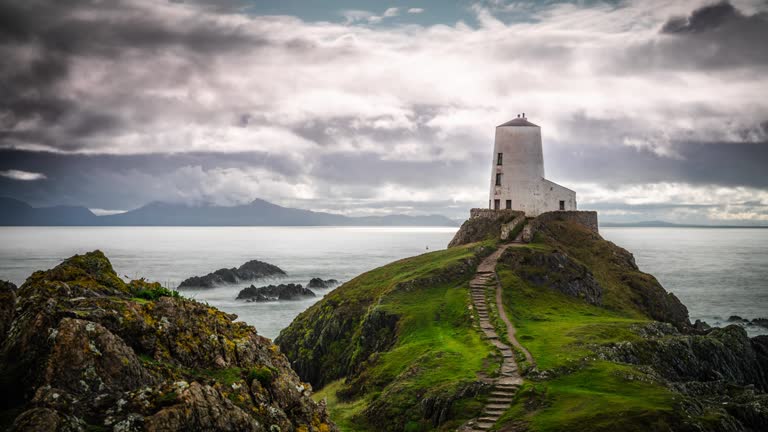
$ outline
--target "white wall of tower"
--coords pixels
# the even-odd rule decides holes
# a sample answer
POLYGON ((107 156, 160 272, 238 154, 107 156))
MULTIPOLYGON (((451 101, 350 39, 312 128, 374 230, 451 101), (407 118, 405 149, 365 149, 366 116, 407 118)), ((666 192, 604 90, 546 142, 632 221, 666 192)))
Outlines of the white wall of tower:
POLYGON ((577 210, 575 192, 544 178, 544 169, 541 130, 538 126, 530 126, 500 126, 496 128, 494 151, 492 157, 489 202, 489 208, 494 208, 497 199, 500 209, 508 208, 524 211, 527 216, 535 217, 544 212, 562 210, 577 210), (501 152, 501 164, 498 163, 498 156, 501 152), (497 184, 497 175, 501 175, 499 184, 497 184))

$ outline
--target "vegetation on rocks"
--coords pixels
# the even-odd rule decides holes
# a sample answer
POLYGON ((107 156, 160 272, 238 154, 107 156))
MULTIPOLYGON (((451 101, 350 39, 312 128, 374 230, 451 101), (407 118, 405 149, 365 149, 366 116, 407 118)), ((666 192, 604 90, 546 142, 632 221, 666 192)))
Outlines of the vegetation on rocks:
MULTIPOLYGON (((654 277, 640 271, 630 253, 605 240, 590 228, 551 215, 535 222, 534 242, 510 246, 500 258, 497 269, 502 287, 502 305, 515 326, 518 340, 533 354, 535 365, 523 363, 524 383, 512 405, 492 428, 502 431, 756 431, 768 429, 768 397, 765 392, 768 373, 768 337, 749 338, 739 326, 710 330, 690 324, 685 306, 672 294, 665 291, 654 277)), ((366 273, 339 287, 301 315, 276 339, 300 376, 320 389, 314 396, 327 401, 332 417, 344 431, 390 430, 395 431, 452 430, 478 414, 489 395, 486 378, 497 375, 500 358, 488 342, 481 339, 470 306, 468 282, 479 261, 496 247, 493 236, 504 224, 475 217, 462 226, 449 249, 402 260, 366 273)))
POLYGON ((743 329, 733 326, 703 334, 690 326, 685 308, 673 295, 666 293, 653 277, 638 271, 631 254, 577 224, 560 220, 541 225, 534 244, 509 248, 500 261, 498 270, 504 290, 504 304, 517 329, 518 337, 536 359, 537 367, 527 373, 525 389, 519 393, 515 404, 497 424, 501 431, 514 425, 514 430, 625 431, 665 430, 688 431, 720 431, 763 430, 768 420, 764 378, 768 368, 768 360, 762 338, 748 339, 743 329), (592 301, 584 292, 601 294, 602 302, 592 301))
POLYGON ((337 428, 329 420, 325 407, 310 398, 311 388, 297 377, 278 348, 248 325, 234 321, 235 316, 182 297, 158 284, 140 280, 124 283, 115 273, 108 259, 99 251, 71 257, 52 270, 35 272, 16 292, 11 321, 0 348, 0 386, 4 391, 0 413, 1 428, 22 431, 52 430, 58 431, 115 430, 126 431, 165 430, 333 431, 337 428))
POLYGON ((481 407, 476 396, 483 393, 482 376, 497 373, 499 360, 494 349, 484 342, 473 327, 475 322, 469 309, 466 285, 481 257, 492 251, 492 244, 476 244, 468 246, 430 253, 399 261, 364 274, 339 287, 299 316, 276 340, 300 376, 317 387, 326 387, 315 396, 327 399, 332 415, 344 430, 374 431, 419 430, 453 430, 465 420, 476 415, 481 407))

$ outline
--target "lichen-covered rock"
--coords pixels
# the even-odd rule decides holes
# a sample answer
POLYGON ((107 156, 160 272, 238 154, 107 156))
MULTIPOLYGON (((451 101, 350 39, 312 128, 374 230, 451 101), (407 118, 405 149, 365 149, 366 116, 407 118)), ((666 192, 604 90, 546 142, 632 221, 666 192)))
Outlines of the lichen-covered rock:
POLYGON ((5 393, 0 408, 23 411, 15 421, 15 431, 105 429, 125 431, 218 430, 274 430, 273 425, 283 431, 336 431, 323 405, 313 402, 309 396, 311 388, 300 381, 276 346, 234 316, 197 302, 179 297, 176 293, 142 280, 125 283, 117 277, 105 256, 98 251, 68 259, 52 270, 34 273, 19 289, 12 325, 0 352, 0 382, 5 393))
POLYGON ((15 292, 17 288, 13 283, 0 280, 0 348, 2 345, 6 334, 10 328, 13 318, 15 306, 16 298, 15 292))
POLYGON ((277 266, 257 260, 252 260, 245 263, 238 268, 223 268, 215 271, 204 276, 193 276, 181 282, 178 288, 211 288, 216 286, 254 280, 266 277, 284 276, 286 273, 277 266))

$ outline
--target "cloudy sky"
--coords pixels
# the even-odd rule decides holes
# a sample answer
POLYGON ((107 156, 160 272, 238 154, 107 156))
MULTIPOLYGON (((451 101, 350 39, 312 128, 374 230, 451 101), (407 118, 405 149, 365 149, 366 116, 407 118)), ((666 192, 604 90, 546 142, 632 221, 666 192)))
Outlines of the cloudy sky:
POLYGON ((464 218, 469 208, 486 205, 494 127, 523 112, 542 129, 547 177, 576 191, 580 208, 600 210, 603 221, 660 219, 679 222, 768 224, 768 2, 751 0, 725 2, 648 0, 599 2, 413 1, 306 1, 0 0, 0 194, 41 206, 73 203, 106 212, 131 209, 155 200, 232 205, 262 198, 284 205, 350 214, 435 213, 464 218))

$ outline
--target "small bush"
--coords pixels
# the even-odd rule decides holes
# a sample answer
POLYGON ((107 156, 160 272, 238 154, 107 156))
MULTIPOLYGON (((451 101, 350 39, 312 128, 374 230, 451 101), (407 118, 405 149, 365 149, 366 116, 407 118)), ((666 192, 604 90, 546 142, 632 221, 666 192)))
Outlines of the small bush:
POLYGON ((265 366, 259 366, 250 370, 247 376, 249 382, 252 382, 253 380, 257 380, 265 387, 271 384, 274 379, 276 374, 273 368, 265 366))
POLYGON ((166 289, 156 282, 150 283, 143 279, 131 281, 129 287, 136 298, 153 301, 165 296, 175 298, 180 298, 181 296, 177 291, 166 289))

